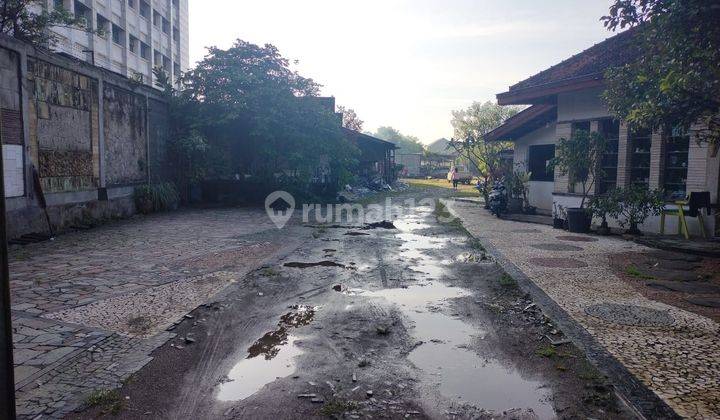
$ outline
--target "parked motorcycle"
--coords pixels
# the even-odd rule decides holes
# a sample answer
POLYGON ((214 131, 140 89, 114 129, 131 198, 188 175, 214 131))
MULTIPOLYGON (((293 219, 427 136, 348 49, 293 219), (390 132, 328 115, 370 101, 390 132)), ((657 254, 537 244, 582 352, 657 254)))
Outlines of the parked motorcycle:
POLYGON ((507 204, 508 204, 506 188, 504 182, 500 181, 496 181, 493 186, 488 196, 489 210, 490 208, 491 213, 499 217, 507 211, 507 204))

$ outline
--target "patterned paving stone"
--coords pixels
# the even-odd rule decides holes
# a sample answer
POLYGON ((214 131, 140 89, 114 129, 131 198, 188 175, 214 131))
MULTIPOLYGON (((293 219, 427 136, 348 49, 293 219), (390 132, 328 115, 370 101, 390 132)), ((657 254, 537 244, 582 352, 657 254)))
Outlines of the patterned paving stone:
POLYGON ((585 310, 588 314, 616 324, 648 327, 669 326, 674 323, 673 317, 669 315, 667 311, 662 311, 650 308, 632 305, 626 305, 610 303, 589 306, 585 310))
POLYGON ((574 242, 597 242, 598 240, 599 239, 585 236, 571 236, 566 235, 562 236, 557 236, 558 240, 574 242))
MULTIPOLYGON (((537 226, 538 233, 517 234, 512 231, 528 228, 522 223, 497 219, 475 204, 457 202, 451 208, 472 235, 491 245, 500 252, 553 300, 577 323, 636 377, 682 417, 697 419, 720 418, 720 347, 717 346, 720 326, 710 319, 645 297, 631 285, 618 278, 610 262, 610 256, 630 252, 647 253, 655 251, 660 259, 694 263, 700 261, 695 257, 686 258, 675 253, 665 253, 614 237, 594 237, 579 235, 563 235, 569 242, 584 242, 583 250, 572 254, 573 258, 584 261, 588 267, 573 269, 545 267, 532 263, 530 259, 558 257, 556 252, 534 248, 528 245, 547 242, 557 237, 557 232, 550 227, 537 226), (609 303, 642 307, 664 312, 675 320, 672 324, 650 327, 615 323, 587 313, 586 308, 609 303)), ((650 316, 650 320, 664 319, 667 323, 667 318, 650 316)))
POLYGON ((573 268, 583 268, 588 266, 588 264, 580 260, 571 258, 533 258, 529 260, 531 264, 537 265, 542 267, 555 268, 564 268, 568 269, 573 268))
POLYGON ((584 249, 578 246, 563 244, 548 243, 546 244, 539 244, 531 245, 533 248, 542 250, 551 251, 564 252, 577 251, 581 251, 584 249))
POLYGON ((163 329, 232 282, 236 281, 271 257, 286 242, 261 209, 224 209, 185 211, 134 218, 95 229, 59 236, 53 241, 12 248, 9 255, 10 262, 17 399, 20 418, 61 418, 73 409, 93 390, 114 388, 125 378, 151 360, 149 353, 172 336, 163 329))

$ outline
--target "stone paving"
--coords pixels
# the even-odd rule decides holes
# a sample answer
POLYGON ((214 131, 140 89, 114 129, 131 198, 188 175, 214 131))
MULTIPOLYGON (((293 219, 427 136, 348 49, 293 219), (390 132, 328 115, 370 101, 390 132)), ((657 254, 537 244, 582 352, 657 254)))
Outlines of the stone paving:
POLYGON ((458 216, 471 234, 499 251, 594 337, 609 352, 631 372, 680 415, 687 418, 720 418, 720 330, 718 324, 710 319, 660 302, 649 300, 616 276, 609 263, 609 256, 621 252, 639 252, 650 251, 646 247, 616 238, 566 234, 547 226, 527 224, 497 219, 477 204, 454 202, 449 205, 450 210, 458 216), (581 249, 575 250, 563 247, 555 249, 545 245, 571 243, 581 249), (584 262, 582 267, 574 261, 584 262))
POLYGON ((230 284, 241 279, 293 242, 282 236, 289 233, 276 230, 262 209, 224 209, 187 211, 134 218, 91 230, 62 235, 51 241, 10 249, 10 262, 16 384, 18 413, 21 418, 62 417, 75 408, 94 390, 117 388, 124 380, 151 360, 151 352, 171 338, 174 323, 230 284))

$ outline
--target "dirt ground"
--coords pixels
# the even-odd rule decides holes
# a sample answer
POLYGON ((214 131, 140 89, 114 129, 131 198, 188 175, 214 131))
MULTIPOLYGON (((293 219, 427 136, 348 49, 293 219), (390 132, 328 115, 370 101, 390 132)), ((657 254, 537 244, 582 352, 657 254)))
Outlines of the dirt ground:
POLYGON ((641 253, 626 253, 611 256, 611 263, 618 276, 648 298, 681 308, 690 312, 705 316, 720 323, 720 259, 707 257, 696 257, 692 255, 661 251, 652 251, 641 253))
MULTIPOLYGON (((447 220, 442 208, 404 205, 396 208, 395 229, 312 224, 304 229, 305 241, 297 250, 262 267, 218 294, 213 301, 194 310, 173 331, 178 336, 156 351, 152 362, 130 378, 118 392, 107 392, 88 402, 84 411, 73 413, 68 418, 176 419, 181 418, 495 418, 521 419, 548 418, 631 418, 610 385, 548 319, 456 221, 447 220)), ((415 188, 395 198, 395 202, 448 194, 437 188, 415 188)))

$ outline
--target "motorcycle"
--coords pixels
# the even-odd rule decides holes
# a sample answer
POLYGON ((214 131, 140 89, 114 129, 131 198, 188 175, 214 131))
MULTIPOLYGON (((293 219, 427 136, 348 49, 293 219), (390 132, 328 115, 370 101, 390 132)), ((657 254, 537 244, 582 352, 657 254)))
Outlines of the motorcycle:
POLYGON ((496 181, 493 186, 488 196, 488 201, 490 212, 499 218, 503 213, 507 211, 507 193, 506 188, 504 182, 500 181, 496 181))

